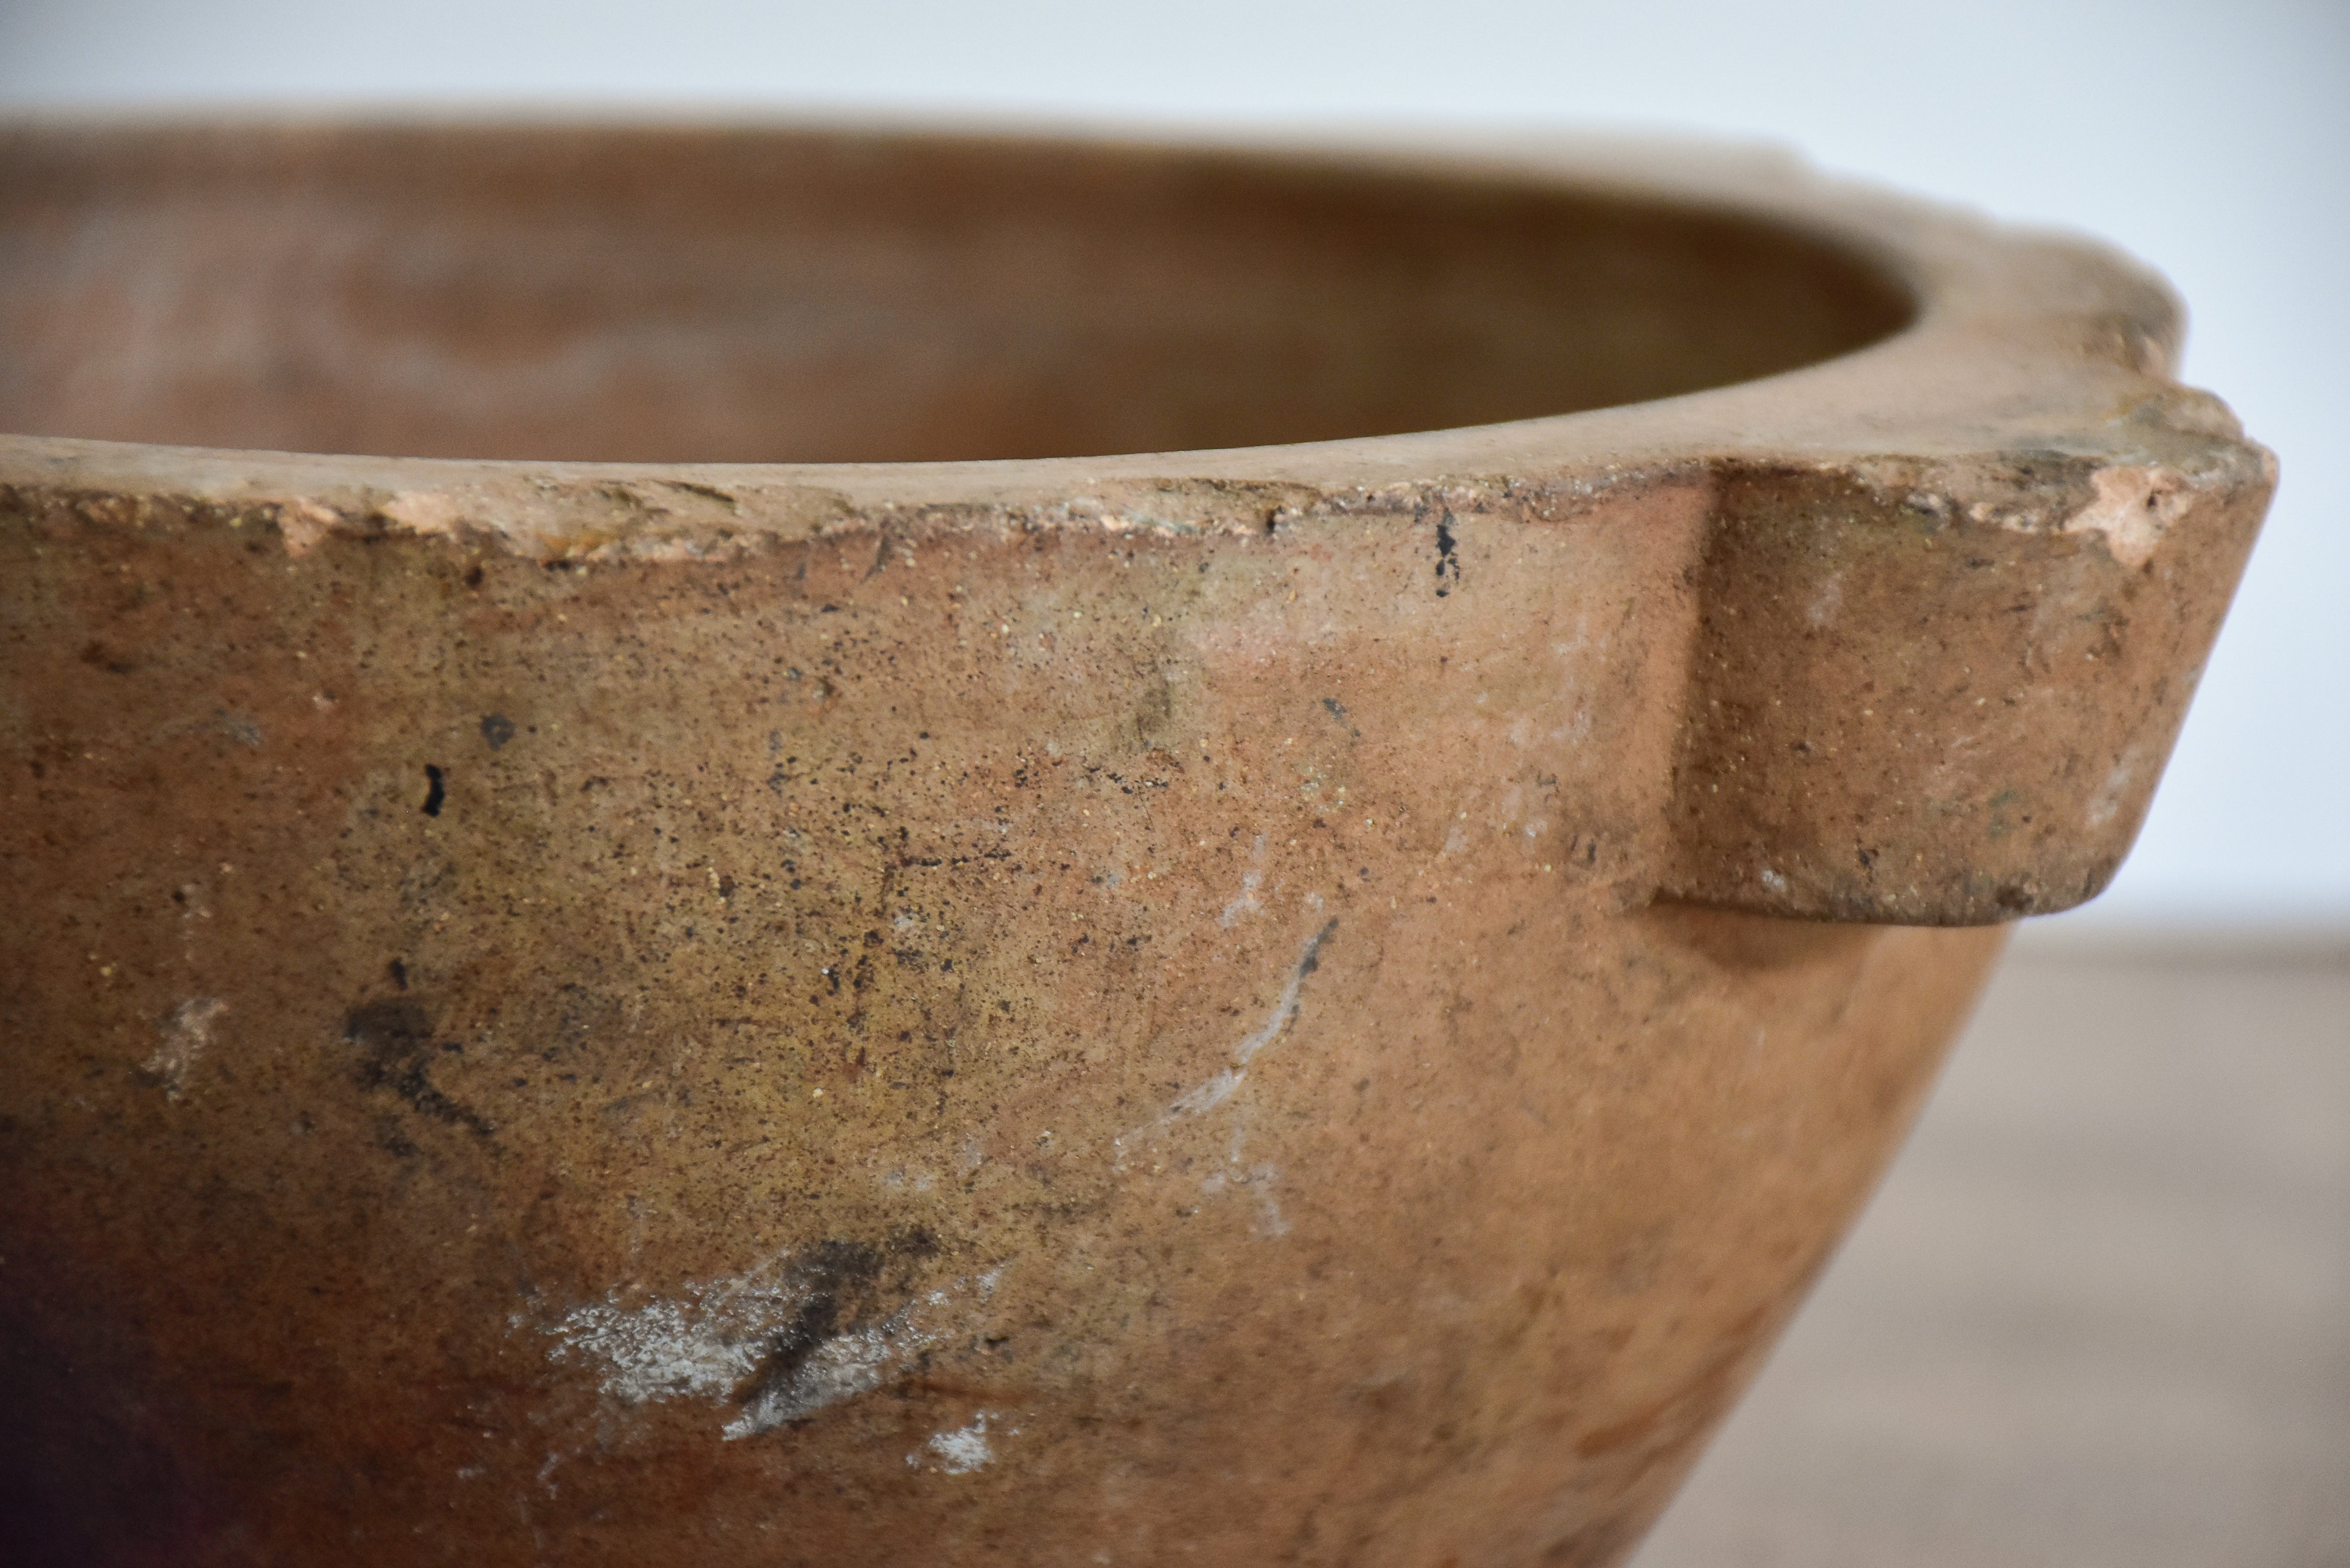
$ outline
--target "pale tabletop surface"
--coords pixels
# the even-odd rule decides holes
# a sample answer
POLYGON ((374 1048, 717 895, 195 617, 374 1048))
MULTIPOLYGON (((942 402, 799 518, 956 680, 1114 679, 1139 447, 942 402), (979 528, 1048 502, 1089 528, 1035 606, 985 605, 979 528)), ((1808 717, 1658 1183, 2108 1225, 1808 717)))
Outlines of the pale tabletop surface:
POLYGON ((2260 950, 2064 953, 2025 940, 1994 984, 1904 1155, 1768 1366, 1632 1568, 2343 1568, 2350 1563, 2350 954, 2260 950))

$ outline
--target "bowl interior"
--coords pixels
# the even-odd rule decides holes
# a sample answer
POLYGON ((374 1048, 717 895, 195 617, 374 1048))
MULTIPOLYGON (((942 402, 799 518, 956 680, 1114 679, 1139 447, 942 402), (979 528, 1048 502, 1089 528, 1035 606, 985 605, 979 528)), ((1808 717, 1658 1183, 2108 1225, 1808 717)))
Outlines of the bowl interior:
POLYGON ((1303 158, 964 139, 750 131, 382 127, 17 131, 0 141, 0 428, 16 432, 203 446, 426 456, 634 462, 841 462, 1035 457, 1274 444, 1486 423, 1676 395, 1801 367, 1888 336, 1912 316, 1908 293, 1874 266, 1823 240, 1754 218, 1455 173, 1378 171, 1303 158))

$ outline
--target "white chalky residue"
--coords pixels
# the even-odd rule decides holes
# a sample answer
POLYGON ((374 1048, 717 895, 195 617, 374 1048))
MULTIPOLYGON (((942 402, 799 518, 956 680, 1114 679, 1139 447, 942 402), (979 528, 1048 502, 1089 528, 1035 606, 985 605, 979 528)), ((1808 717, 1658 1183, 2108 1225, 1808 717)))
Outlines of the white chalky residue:
POLYGON ((142 1065, 144 1071, 162 1080, 168 1100, 180 1099, 189 1073, 210 1042, 213 1023, 225 1009, 225 1003, 218 998, 192 998, 182 1002, 162 1027, 161 1043, 142 1065))
POLYGON ((987 1438, 989 1413, 983 1411, 965 1428, 932 1435, 927 1446, 939 1458, 941 1469, 949 1474, 966 1474, 984 1467, 994 1458, 987 1438))
POLYGON ((1243 874, 1242 893, 1224 907, 1219 917, 1219 926, 1228 929, 1244 914, 1255 912, 1263 908, 1258 893, 1262 883, 1262 871, 1252 869, 1243 874))
POLYGON ((623 1308, 615 1294, 572 1310, 546 1332, 559 1342, 548 1353, 558 1363, 580 1360, 602 1365, 601 1387, 611 1397, 631 1405, 690 1396, 723 1398, 753 1374, 769 1349, 774 1332, 792 1320, 806 1293, 785 1286, 776 1258, 740 1277, 706 1283, 688 1282, 678 1298, 656 1298, 634 1308, 623 1308))
POLYGON ((1824 628, 1835 619, 1841 606, 1843 587, 1841 574, 1829 574, 1820 584, 1805 611, 1806 621, 1814 628, 1824 628))
POLYGON ((1222 1103, 1239 1087, 1245 1075, 1236 1069, 1227 1068, 1177 1097, 1170 1105, 1168 1116, 1201 1114, 1222 1103))
MULTIPOLYGON (((684 1284, 678 1294, 623 1307, 619 1293, 572 1309, 542 1332, 556 1340, 548 1357, 558 1364, 588 1363, 599 1368, 602 1392, 627 1406, 692 1397, 729 1402, 769 1363, 779 1335, 796 1323, 811 1287, 795 1278, 785 1251, 733 1279, 684 1284)), ((946 1338, 951 1309, 969 1283, 961 1279, 905 1304, 886 1317, 840 1331, 812 1348, 782 1377, 757 1390, 721 1429, 727 1439, 748 1438, 885 1385, 906 1361, 946 1338)), ((1001 1266, 984 1282, 991 1288, 1001 1266)))
POLYGON ((1259 895, 1263 880, 1262 866, 1267 843, 1267 836, 1261 833, 1255 836, 1252 850, 1252 867, 1243 873, 1241 895, 1224 907, 1219 917, 1219 926, 1223 929, 1231 929, 1243 915, 1254 913, 1262 909, 1263 904, 1259 895))
POLYGON ((1279 1166, 1261 1165, 1252 1168, 1251 1189, 1257 1199, 1259 1212, 1256 1227, 1260 1234, 1274 1238, 1286 1236, 1292 1229, 1273 1192, 1273 1187, 1282 1174, 1279 1166))
POLYGON ((2102 828, 2116 815, 2130 794, 2129 787, 2136 774, 2138 760, 2138 748, 2131 747, 2122 753, 2088 805, 2085 816, 2085 824, 2091 829, 2102 828))

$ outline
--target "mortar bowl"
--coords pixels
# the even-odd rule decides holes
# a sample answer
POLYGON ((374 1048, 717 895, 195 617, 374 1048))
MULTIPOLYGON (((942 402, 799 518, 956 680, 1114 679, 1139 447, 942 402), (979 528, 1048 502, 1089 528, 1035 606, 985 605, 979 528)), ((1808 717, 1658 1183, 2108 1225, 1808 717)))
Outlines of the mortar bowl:
POLYGON ((0 160, 0 681, 11 897, 0 927, 0 1556, 24 1563, 1612 1563, 1631 1550, 1889 1159, 2012 921, 2094 895, 2134 836, 2272 486, 2273 464, 2215 400, 2171 380, 2179 313, 2158 281, 2106 251, 1826 182, 1769 155, 1611 144, 1298 145, 764 127, 425 123, 22 125, 0 160))

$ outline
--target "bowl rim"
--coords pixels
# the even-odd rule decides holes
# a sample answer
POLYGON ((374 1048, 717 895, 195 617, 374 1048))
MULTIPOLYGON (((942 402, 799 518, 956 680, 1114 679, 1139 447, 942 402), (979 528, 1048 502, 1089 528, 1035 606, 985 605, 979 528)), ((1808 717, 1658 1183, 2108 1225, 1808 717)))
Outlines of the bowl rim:
MULTIPOLYGON (((1614 489, 1640 477, 1722 462, 1842 466, 1877 460, 1938 461, 2012 451, 2097 452, 2116 410, 2181 396, 2169 379, 2180 346, 2182 310, 2159 276, 2095 240, 1997 224, 1981 215, 1822 174, 1782 149, 1708 140, 1450 130, 1014 126, 969 119, 460 114, 446 111, 352 114, 52 114, 0 120, 0 144, 97 138, 439 131, 488 137, 518 132, 718 138, 777 133, 1088 151, 1198 152, 1343 173, 1461 179, 1630 200, 1777 225, 1849 254, 1910 295, 1910 322, 1862 348, 1768 376, 1659 399, 1500 423, 1297 443, 1086 456, 828 463, 665 462, 409 457, 175 446, 47 435, 0 434, 0 484, 86 493, 166 493, 223 506, 311 507, 324 528, 367 524, 436 533, 465 522, 555 543, 574 494, 634 484, 704 488, 729 497, 728 531, 837 527, 857 515, 979 507, 1057 522, 1190 531, 1261 525, 1266 491, 1364 495, 1398 484, 1614 489)), ((606 543, 631 526, 605 507, 589 532, 606 543)), ((2233 421, 2200 409, 2189 421, 2232 438, 2233 421)))
MULTIPOLYGON (((1492 425, 1290 445, 1108 456, 857 464, 608 463, 314 455, 0 435, 0 524, 87 564, 138 535, 234 530, 254 569, 332 544, 318 571, 345 570, 360 545, 398 540, 442 571, 487 555, 649 576, 763 555, 786 572, 835 554, 848 580, 871 581, 895 556, 908 566, 1058 536, 1075 551, 1137 554, 1136 537, 1207 537, 1216 550, 1336 549, 1386 530, 1417 530, 1441 570, 1456 511, 1496 530, 1589 524, 1678 554, 1676 725, 1650 895, 1754 913, 1865 923, 1980 925, 2072 907, 2106 885, 2133 840, 2277 478, 2275 463, 2216 399, 2172 381, 2182 312, 2160 279, 2102 245, 1827 179, 1781 154, 1713 146, 1472 134, 1092 131, 1053 143, 1236 152, 1359 171, 1467 176, 1660 202, 1775 223, 1850 253, 1911 294, 1911 325, 1857 350, 1768 377, 1655 400, 1492 425), (2060 667, 2043 645, 2043 626, 2108 639, 2060 667), (1870 614, 1835 616, 1849 573, 1870 614), (1825 709, 1804 695, 1870 693, 1825 709)), ((687 136, 817 130, 1003 139, 1000 129, 727 122, 653 126, 687 136)), ((347 134, 386 120, 297 122, 303 134, 347 134)), ((587 133, 628 132, 629 123, 554 121, 587 133)))

